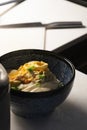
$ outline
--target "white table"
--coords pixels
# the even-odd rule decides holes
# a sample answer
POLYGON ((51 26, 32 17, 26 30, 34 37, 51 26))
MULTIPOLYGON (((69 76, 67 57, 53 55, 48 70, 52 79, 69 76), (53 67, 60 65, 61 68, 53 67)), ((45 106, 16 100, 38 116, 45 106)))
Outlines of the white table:
POLYGON ((33 120, 32 119, 28 119, 28 120, 17 116, 12 113, 11 114, 11 130, 55 130, 53 129, 58 130, 86 130, 87 128, 87 76, 84 74, 78 71, 76 71, 76 75, 74 84, 72 89, 68 97, 65 101, 65 102, 55 109, 53 113, 49 116, 47 117, 37 118, 33 120))
MULTIPOLYGON (((87 130, 87 76, 84 74, 76 70, 76 75, 74 84, 72 89, 68 97, 65 101, 65 102, 55 109, 55 110, 49 117, 37 119, 33 121, 33 120, 29 119, 29 120, 24 119, 15 115, 11 112, 11 130, 63 130, 87 130)), ((68 1, 62 0, 26 0, 26 1, 17 6, 9 11, 3 15, 0 16, 0 24, 4 24, 28 22, 36 22, 41 21, 39 22, 46 23, 60 21, 82 21, 85 26, 87 26, 87 10, 86 8, 79 5, 77 5, 68 1)), ((0 29, 0 46, 1 52, 0 50, 0 55, 2 55, 7 52, 17 49, 34 48, 39 49, 52 50, 63 45, 72 40, 82 35, 87 33, 87 28, 81 29, 68 29, 48 30, 46 32, 46 38, 44 41, 44 35, 45 29, 43 28, 32 28, 34 29, 30 28, 26 29, 25 28, 21 29, 9 29, 0 29), (44 43, 45 40, 45 45, 44 43)), ((7 6, 0 10, 1 14, 7 8, 7 6)))
POLYGON ((44 28, 31 28, 33 29, 27 28, 22 28, 20 29, 17 28, 13 29, 0 29, 0 55, 2 55, 8 52, 21 49, 43 49, 44 43, 43 36, 44 38, 44 28))
MULTIPOLYGON (((6 24, 19 23, 34 22, 38 22, 47 23, 59 21, 82 21, 82 22, 86 27, 87 25, 87 8, 70 2, 65 0, 25 0, 24 2, 13 8, 2 15, 3 13, 1 12, 5 12, 6 9, 10 7, 6 6, 5 8, 5 6, 1 8, 0 24, 6 24)), ((87 28, 83 28, 81 29, 61 29, 47 30, 46 33, 45 46, 43 46, 43 49, 50 50, 56 49, 55 48, 65 44, 66 43, 86 33, 87 33, 87 28)), ((44 37, 43 37, 43 43, 40 44, 44 44, 44 37)), ((43 36, 43 30, 42 32, 42 36, 43 36)), ((42 38, 42 37, 38 36, 40 37, 38 38, 42 38)), ((35 39, 35 43, 36 45, 36 41, 35 39)), ((10 4, 9 6, 11 6, 10 4)), ((13 7, 13 4, 12 5, 13 7)), ((31 49, 31 46, 30 47, 31 49)))

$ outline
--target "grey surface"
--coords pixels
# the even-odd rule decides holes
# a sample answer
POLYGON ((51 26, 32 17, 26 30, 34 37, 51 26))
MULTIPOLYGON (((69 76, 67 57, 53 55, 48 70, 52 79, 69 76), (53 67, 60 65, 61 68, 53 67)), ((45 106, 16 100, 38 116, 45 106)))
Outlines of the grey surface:
POLYGON ((66 100, 65 102, 55 109, 53 113, 52 113, 48 116, 34 118, 35 119, 29 118, 31 119, 25 119, 17 116, 11 112, 11 130, 55 130, 53 129, 58 130, 87 130, 87 81, 87 75, 84 74, 79 72, 80 71, 76 71, 76 76, 74 84, 70 94, 66 100))

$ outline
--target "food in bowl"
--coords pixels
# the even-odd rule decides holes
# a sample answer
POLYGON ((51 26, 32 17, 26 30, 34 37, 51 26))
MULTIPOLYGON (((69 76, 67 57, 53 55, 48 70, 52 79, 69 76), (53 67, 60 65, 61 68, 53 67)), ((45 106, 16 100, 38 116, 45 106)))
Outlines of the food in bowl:
POLYGON ((59 88, 63 86, 63 84, 60 80, 59 81, 56 77, 50 70, 48 66, 48 63, 41 61, 32 61, 28 62, 22 65, 16 70, 14 70, 14 69, 10 71, 9 76, 9 80, 11 88, 11 89, 18 90, 26 92, 39 92, 53 90, 51 89, 56 89, 58 86, 59 88))

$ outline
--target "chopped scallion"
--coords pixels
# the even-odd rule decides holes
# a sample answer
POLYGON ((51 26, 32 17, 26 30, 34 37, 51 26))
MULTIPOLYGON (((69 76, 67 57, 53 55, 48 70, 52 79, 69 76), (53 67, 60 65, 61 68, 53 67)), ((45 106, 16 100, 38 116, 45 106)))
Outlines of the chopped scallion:
POLYGON ((39 79, 44 79, 45 77, 45 75, 43 74, 39 74, 39 79))
POLYGON ((35 68, 35 66, 32 66, 28 68, 28 71, 32 72, 35 68))

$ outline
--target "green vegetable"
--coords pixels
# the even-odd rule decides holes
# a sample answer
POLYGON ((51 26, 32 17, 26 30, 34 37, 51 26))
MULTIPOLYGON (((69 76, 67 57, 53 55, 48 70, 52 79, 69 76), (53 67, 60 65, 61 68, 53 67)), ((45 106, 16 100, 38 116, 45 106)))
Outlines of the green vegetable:
POLYGON ((45 74, 39 74, 39 79, 44 79, 45 78, 45 74))
POLYGON ((17 86, 11 86, 11 89, 15 90, 19 90, 17 86))
POLYGON ((63 86, 64 86, 62 82, 59 81, 58 86, 59 88, 63 86))
POLYGON ((37 87, 40 87, 41 85, 38 81, 36 84, 37 87))
POLYGON ((31 72, 35 69, 35 66, 32 66, 28 68, 28 71, 31 72))

